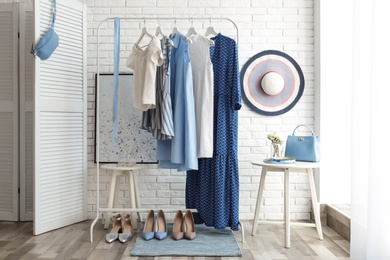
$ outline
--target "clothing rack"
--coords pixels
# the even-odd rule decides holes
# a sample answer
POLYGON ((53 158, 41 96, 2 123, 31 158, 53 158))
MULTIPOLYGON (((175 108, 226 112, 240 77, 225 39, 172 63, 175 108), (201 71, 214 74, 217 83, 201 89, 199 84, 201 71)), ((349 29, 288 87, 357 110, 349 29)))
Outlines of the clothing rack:
MULTIPOLYGON (((124 212, 129 212, 146 213, 150 211, 150 209, 128 208, 100 208, 100 186, 99 188, 100 180, 100 156, 99 123, 99 116, 96 116, 95 121, 96 126, 95 131, 96 160, 96 217, 91 224, 90 229, 90 242, 93 243, 93 230, 94 226, 98 221, 101 214, 105 212, 113 212, 117 211, 124 212)), ((176 21, 188 21, 192 23, 194 21, 210 21, 210 25, 212 21, 225 21, 230 22, 233 26, 236 32, 236 42, 238 47, 239 34, 239 30, 235 22, 229 18, 223 17, 119 17, 121 21, 144 21, 144 23, 147 21, 171 21, 176 23, 176 21)), ((100 29, 103 24, 114 21, 115 17, 110 17, 101 21, 98 26, 97 31, 97 68, 96 93, 95 91, 96 98, 96 102, 95 107, 96 111, 95 115, 99 115, 99 93, 100 85, 99 87, 100 65, 100 29)), ((244 243, 244 229, 243 224, 239 221, 239 225, 241 229, 241 242, 244 243)), ((174 213, 179 209, 168 208, 170 209, 163 209, 164 212, 174 213)), ((190 210, 195 212, 197 210, 190 210)))

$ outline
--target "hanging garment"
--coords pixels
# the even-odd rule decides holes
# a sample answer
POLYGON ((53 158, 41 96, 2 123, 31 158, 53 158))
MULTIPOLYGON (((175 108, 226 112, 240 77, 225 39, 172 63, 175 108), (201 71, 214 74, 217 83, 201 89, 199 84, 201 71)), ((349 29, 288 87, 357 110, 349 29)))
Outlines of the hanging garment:
POLYGON ((203 158, 199 159, 199 171, 187 171, 186 190, 186 208, 195 208, 199 211, 194 216, 197 223, 205 223, 206 226, 212 226, 218 229, 223 229, 230 226, 232 230, 238 230, 238 226, 239 218, 238 214, 239 208, 239 175, 237 149, 238 131, 238 111, 241 107, 241 97, 237 48, 235 41, 228 37, 219 34, 213 38, 215 44, 210 51, 213 65, 214 79, 214 151, 213 158, 203 158))
POLYGON ((211 158, 213 155, 213 110, 214 96, 213 73, 213 66, 210 57, 210 50, 211 40, 199 34, 195 35, 190 37, 193 43, 189 45, 189 51, 192 69, 193 84, 194 90, 195 106, 196 122, 197 140, 198 158, 211 158))
POLYGON ((162 99, 161 116, 162 120, 161 131, 164 135, 171 137, 170 140, 174 135, 174 131, 173 116, 171 96, 171 90, 170 83, 171 85, 170 74, 170 68, 169 64, 170 62, 171 52, 173 44, 172 40, 168 36, 163 49, 163 55, 164 61, 163 68, 164 74, 163 78, 162 95, 162 99))
POLYGON ((141 128, 146 130, 152 133, 153 137, 158 140, 167 140, 172 138, 174 134, 173 129, 173 125, 172 110, 170 96, 169 91, 170 93, 169 70, 169 59, 171 48, 170 41, 168 37, 164 36, 161 40, 161 47, 164 61, 162 66, 157 67, 156 80, 156 107, 143 112, 142 119, 142 124, 141 128))
POLYGON ((161 168, 167 168, 176 169, 180 171, 194 170, 198 169, 196 137, 195 112, 192 76, 190 59, 189 59, 187 38, 179 32, 170 37, 173 42, 173 47, 171 53, 171 58, 169 63, 170 71, 170 76, 172 105, 174 128, 174 136, 172 140, 159 140, 157 143, 157 159, 161 168))
POLYGON ((133 103, 135 108, 145 111, 151 108, 155 108, 156 102, 156 70, 157 66, 161 66, 163 64, 162 49, 161 51, 160 41, 154 35, 148 46, 143 50, 139 45, 135 44, 133 46, 132 51, 127 59, 126 66, 130 68, 134 71, 133 94, 133 103))

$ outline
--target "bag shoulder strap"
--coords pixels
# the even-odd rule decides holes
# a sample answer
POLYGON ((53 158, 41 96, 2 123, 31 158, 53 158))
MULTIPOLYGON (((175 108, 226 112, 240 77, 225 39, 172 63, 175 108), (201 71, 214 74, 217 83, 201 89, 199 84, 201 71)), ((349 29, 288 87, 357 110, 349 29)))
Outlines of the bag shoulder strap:
MULTIPOLYGON (((53 0, 53 5, 52 14, 53 14, 51 26, 50 27, 54 29, 54 25, 56 18, 56 0, 53 0)), ((30 51, 30 53, 34 55, 35 57, 36 55, 35 45, 36 44, 32 43, 30 51)))
POLYGON ((54 24, 56 19, 56 0, 53 0, 53 14, 51 27, 54 28, 54 24))
POLYGON ((303 126, 304 127, 308 128, 311 132, 312 135, 315 136, 315 134, 313 130, 309 126, 305 124, 300 124, 302 125, 298 125, 294 130, 292 135, 295 135, 295 132, 298 128, 303 126))

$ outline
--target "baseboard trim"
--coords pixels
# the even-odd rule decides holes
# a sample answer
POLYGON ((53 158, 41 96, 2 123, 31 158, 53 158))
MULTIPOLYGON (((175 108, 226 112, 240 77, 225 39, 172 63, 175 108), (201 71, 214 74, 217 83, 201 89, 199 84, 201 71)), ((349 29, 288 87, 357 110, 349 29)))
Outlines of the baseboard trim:
MULTIPOLYGON (((332 229, 345 239, 350 242, 350 229, 351 231, 350 217, 348 212, 345 212, 335 205, 331 204, 322 204, 320 205, 320 209, 321 221, 322 225, 326 225, 332 229)), ((314 219, 313 217, 312 215, 312 219, 314 219)))

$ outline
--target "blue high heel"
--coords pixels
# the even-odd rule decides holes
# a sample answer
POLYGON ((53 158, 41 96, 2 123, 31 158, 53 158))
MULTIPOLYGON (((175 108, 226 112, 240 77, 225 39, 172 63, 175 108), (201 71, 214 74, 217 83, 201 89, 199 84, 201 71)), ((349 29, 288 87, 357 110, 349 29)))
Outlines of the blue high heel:
POLYGON ((167 237, 167 226, 164 213, 162 210, 158 210, 160 211, 158 212, 155 224, 155 231, 154 235, 157 239, 161 240, 167 237))
POLYGON ((145 223, 142 235, 145 240, 149 240, 155 237, 154 226, 156 218, 156 216, 153 210, 151 210, 148 215, 145 223))

